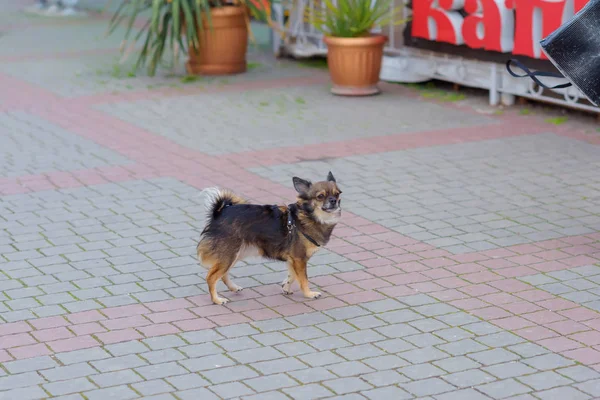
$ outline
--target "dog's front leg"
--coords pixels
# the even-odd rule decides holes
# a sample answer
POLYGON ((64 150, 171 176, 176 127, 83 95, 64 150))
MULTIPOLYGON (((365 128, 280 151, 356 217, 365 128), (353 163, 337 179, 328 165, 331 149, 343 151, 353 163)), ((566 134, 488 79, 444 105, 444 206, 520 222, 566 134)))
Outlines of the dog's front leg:
POLYGON ((321 293, 312 291, 310 290, 309 285, 307 274, 307 260, 301 259, 292 259, 290 262, 294 272, 296 279, 299 281, 300 287, 305 297, 310 298, 319 298, 321 295, 321 293))

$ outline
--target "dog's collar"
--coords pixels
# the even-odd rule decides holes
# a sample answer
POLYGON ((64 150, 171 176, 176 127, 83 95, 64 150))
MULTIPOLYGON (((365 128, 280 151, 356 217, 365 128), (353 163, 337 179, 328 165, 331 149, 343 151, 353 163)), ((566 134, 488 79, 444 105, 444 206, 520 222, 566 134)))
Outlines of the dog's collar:
POLYGON ((307 234, 305 233, 297 227, 294 221, 294 215, 296 211, 297 213, 298 208, 296 204, 295 203, 288 205, 288 212, 287 223, 288 233, 291 233, 294 229, 295 228, 310 242, 314 245, 318 247, 322 247, 321 246, 317 241, 307 234))

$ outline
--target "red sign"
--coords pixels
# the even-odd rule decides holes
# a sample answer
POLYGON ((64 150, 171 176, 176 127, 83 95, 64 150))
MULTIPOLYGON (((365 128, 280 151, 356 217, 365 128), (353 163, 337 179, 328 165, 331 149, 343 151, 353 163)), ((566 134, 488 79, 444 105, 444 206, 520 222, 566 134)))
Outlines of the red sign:
POLYGON ((470 48, 527 56, 539 59, 547 59, 539 45, 539 41, 555 30, 568 20, 590 0, 413 0, 412 5, 413 12, 412 19, 411 36, 428 40, 466 46, 470 48), (465 10, 461 14, 458 10, 465 10))

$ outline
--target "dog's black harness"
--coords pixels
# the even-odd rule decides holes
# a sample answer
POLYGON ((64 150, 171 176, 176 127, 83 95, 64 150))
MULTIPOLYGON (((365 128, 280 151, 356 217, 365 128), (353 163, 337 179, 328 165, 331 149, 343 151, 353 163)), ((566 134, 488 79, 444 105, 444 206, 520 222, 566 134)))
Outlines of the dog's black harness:
POLYGON ((287 223, 288 233, 291 234, 294 229, 297 229, 306 239, 317 247, 322 247, 317 241, 307 234, 303 232, 296 226, 295 221, 295 216, 298 210, 297 204, 293 203, 293 204, 288 205, 288 212, 287 223))

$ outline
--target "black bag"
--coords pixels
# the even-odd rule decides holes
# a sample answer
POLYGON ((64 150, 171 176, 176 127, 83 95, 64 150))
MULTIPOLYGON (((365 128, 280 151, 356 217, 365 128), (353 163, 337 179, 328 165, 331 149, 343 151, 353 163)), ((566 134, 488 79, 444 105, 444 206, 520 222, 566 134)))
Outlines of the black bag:
POLYGON ((549 89, 557 89, 572 86, 578 88, 595 106, 600 106, 600 0, 590 0, 583 9, 578 12, 573 18, 553 32, 547 37, 540 41, 540 45, 550 60, 562 75, 554 73, 539 71, 531 71, 519 61, 515 59, 509 60, 506 65, 508 72, 515 77, 529 77, 540 86, 549 89), (552 77, 569 79, 570 83, 547 87, 537 77, 552 77), (511 63, 525 71, 525 75, 518 75, 511 70, 511 63))

